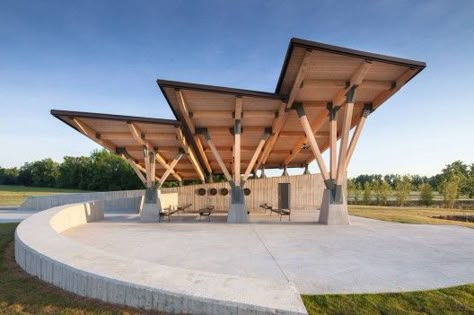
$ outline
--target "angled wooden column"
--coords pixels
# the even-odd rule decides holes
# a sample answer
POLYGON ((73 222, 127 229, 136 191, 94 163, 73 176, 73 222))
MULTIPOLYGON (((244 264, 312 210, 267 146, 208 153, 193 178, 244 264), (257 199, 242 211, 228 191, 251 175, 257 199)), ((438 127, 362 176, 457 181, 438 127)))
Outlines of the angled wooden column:
POLYGON ((261 139, 260 140, 254 153, 248 165, 243 178, 243 181, 246 182, 254 166, 261 151, 271 132, 271 128, 266 128, 261 139))
POLYGON ((345 175, 345 162, 347 154, 349 137, 349 133, 351 125, 354 103, 353 101, 355 93, 356 87, 353 87, 347 94, 347 98, 346 103, 344 107, 344 112, 342 129, 340 147, 339 153, 338 166, 336 180, 336 185, 341 186, 345 175))
POLYGON ((366 104, 365 103, 363 112, 360 120, 356 127, 350 142, 349 147, 347 153, 344 169, 344 173, 346 173, 349 164, 359 138, 368 116, 372 111, 373 110, 372 105, 373 104, 366 104))
MULTIPOLYGON (((182 132, 181 128, 176 128, 176 134, 177 138, 180 143, 181 147, 187 155, 192 164, 193 167, 195 171, 198 175, 200 179, 204 184, 205 180, 205 175, 196 157, 194 152, 187 142, 182 132)), ((179 181, 182 182, 182 180, 179 181)))
POLYGON ((329 175, 325 163, 323 159, 312 129, 309 122, 304 109, 303 104, 297 103, 294 107, 296 110, 301 123, 307 138, 310 144, 316 160, 321 172, 322 177, 326 184, 326 186, 330 185, 329 180, 329 175))
MULTIPOLYGON (((289 154, 285 159, 284 161, 284 165, 288 165, 292 160, 301 150, 304 145, 308 140, 306 136, 307 135, 304 135, 299 138, 295 143, 292 149, 289 154)), ((327 121, 327 112, 323 111, 313 120, 311 124, 311 128, 313 132, 313 135, 321 126, 321 125, 327 121)))
POLYGON ((183 116, 184 120, 190 131, 196 143, 196 145, 203 160, 206 169, 208 173, 212 173, 212 169, 208 160, 202 144, 200 139, 196 132, 196 128, 191 118, 191 114, 189 110, 183 95, 182 91, 176 88, 176 96, 178 103, 179 109, 183 116))
POLYGON ((227 168, 217 149, 212 140, 207 129, 206 128, 202 128, 197 131, 203 135, 215 158, 224 175, 229 182, 233 181, 232 180, 232 177, 227 169, 227 168))
POLYGON ((279 107, 277 114, 277 116, 274 120, 271 127, 272 133, 270 136, 263 149, 263 151, 254 166, 254 173, 260 168, 260 166, 265 164, 273 149, 273 147, 286 121, 288 116, 288 112, 286 107, 286 103, 282 102, 279 107))
POLYGON ((179 151, 175 157, 169 165, 165 172, 161 177, 159 185, 159 187, 161 187, 168 177, 173 171, 175 167, 184 154, 184 152, 183 150, 179 150, 179 151))
POLYGON ((145 187, 146 185, 146 179, 144 175, 142 174, 145 173, 146 175, 146 170, 145 170, 138 164, 137 164, 126 150, 125 148, 117 148, 117 154, 129 164, 132 168, 143 184, 145 187))
POLYGON ((234 123, 234 131, 233 129, 234 136, 234 148, 233 152, 234 156, 234 181, 235 185, 240 186, 241 160, 241 132, 242 102, 242 97, 237 97, 235 102, 234 123))
MULTIPOLYGON (((151 143, 147 141, 147 135, 142 132, 134 123, 129 122, 128 124, 129 130, 136 142, 144 146, 146 146, 148 151, 153 152, 158 156, 159 154, 157 150, 153 147, 151 143)), ((165 159, 156 157, 151 161, 145 161, 145 165, 150 162, 149 166, 153 168, 151 171, 154 175, 156 173, 156 169, 155 160, 159 162, 165 169, 168 169, 168 165, 165 160, 165 159)), ((173 170, 171 174, 179 181, 182 181, 182 178, 173 170)))

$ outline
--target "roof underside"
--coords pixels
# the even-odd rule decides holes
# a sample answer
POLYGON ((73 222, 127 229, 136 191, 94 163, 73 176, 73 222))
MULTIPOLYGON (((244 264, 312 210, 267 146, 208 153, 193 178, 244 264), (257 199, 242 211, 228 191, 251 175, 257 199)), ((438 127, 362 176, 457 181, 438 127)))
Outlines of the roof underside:
MULTIPOLYGON (((234 114, 237 97, 242 99, 241 169, 245 170, 256 148, 264 128, 275 128, 280 106, 290 103, 303 103, 321 152, 329 147, 329 126, 327 106, 329 102, 337 102, 338 96, 344 96, 358 74, 364 73, 356 90, 355 105, 352 120, 352 127, 358 124, 365 104, 371 104, 374 110, 426 66, 423 62, 385 56, 296 39, 293 39, 290 44, 275 94, 161 80, 157 82, 178 120, 182 122, 190 141, 197 147, 202 146, 205 157, 215 173, 221 173, 216 160, 202 135, 195 135, 194 128, 207 128, 229 171, 233 163, 233 151, 234 138, 230 130, 234 127, 234 114), (178 99, 178 91, 182 96, 181 105, 178 99)), ((312 161, 314 157, 295 111, 291 110, 286 113, 286 120, 278 135, 264 164, 266 168, 284 167, 300 167, 312 161)), ((338 136, 342 128, 342 115, 338 115, 338 136)))
MULTIPOLYGON (((402 87, 427 65, 422 62, 380 55, 298 39, 291 39, 275 92, 271 93, 189 83, 160 80, 156 81, 178 121, 137 117, 61 111, 52 111, 53 115, 79 131, 73 120, 78 119, 88 126, 100 138, 89 137, 112 151, 125 150, 140 166, 144 166, 143 147, 130 131, 130 123, 134 124, 141 133, 141 137, 157 150, 167 161, 171 161, 181 146, 175 131, 180 130, 195 157, 191 159, 187 154, 176 166, 177 178, 190 179, 203 179, 203 173, 222 173, 217 159, 200 130, 206 128, 227 169, 232 170, 235 157, 233 128, 236 121, 235 113, 241 105, 241 173, 246 170, 266 129, 272 129, 271 137, 266 141, 253 169, 263 165, 267 168, 300 167, 310 163, 314 157, 295 111, 290 108, 296 103, 302 103, 321 152, 329 147, 328 103, 343 106, 348 90, 356 86, 351 128, 360 122, 364 106, 369 105, 375 110, 402 87), (199 178, 195 168, 201 172, 199 178)), ((342 130, 342 115, 338 115, 338 139, 342 130)), ((157 177, 166 170, 157 163, 157 177)))
MULTIPOLYGON (((133 125, 140 134, 141 139, 148 143, 164 158, 166 162, 172 161, 182 147, 177 138, 177 129, 181 128, 180 122, 173 120, 158 119, 141 117, 126 116, 56 110, 51 110, 52 115, 59 119, 73 128, 82 133, 90 131, 89 138, 113 152, 120 153, 125 152, 140 166, 145 169, 144 152, 144 145, 138 141, 132 134, 130 125, 133 125), (74 120, 79 121, 79 127, 74 120)), ((195 179, 199 177, 194 170, 188 156, 184 155, 175 168, 175 172, 183 179, 195 179)), ((156 162, 156 176, 160 178, 166 170, 162 164, 156 162)), ((175 180, 172 175, 168 179, 175 180)))

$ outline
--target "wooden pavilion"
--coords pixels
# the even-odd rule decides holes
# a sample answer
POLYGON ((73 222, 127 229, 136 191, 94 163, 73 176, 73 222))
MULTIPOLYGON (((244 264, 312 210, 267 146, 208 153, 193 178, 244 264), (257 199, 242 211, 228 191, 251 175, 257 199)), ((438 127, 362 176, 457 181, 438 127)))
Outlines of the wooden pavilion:
POLYGON ((291 39, 275 92, 271 93, 173 81, 157 80, 158 84, 177 120, 170 120, 53 110, 52 114, 109 150, 116 153, 128 161, 147 188, 146 204, 141 216, 146 220, 156 217, 156 201, 160 199, 157 191, 170 174, 175 180, 196 179, 203 181, 215 174, 223 174, 231 186, 231 203, 228 215, 228 222, 247 222, 247 210, 245 206, 243 190, 246 180, 259 169, 276 168, 303 167, 316 160, 326 187, 319 221, 324 224, 349 224, 346 201, 342 187, 348 166, 367 118, 375 110, 400 89, 427 65, 423 62, 386 56, 298 39, 291 39), (329 165, 325 164, 321 153, 329 149, 329 165))

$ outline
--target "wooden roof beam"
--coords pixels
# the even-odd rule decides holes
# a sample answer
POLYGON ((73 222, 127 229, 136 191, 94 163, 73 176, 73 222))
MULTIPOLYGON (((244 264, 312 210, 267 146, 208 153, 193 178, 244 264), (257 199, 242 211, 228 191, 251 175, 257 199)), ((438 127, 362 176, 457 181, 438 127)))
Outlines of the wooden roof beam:
POLYGON ((372 64, 371 61, 366 60, 362 63, 352 75, 348 85, 346 87, 339 90, 336 95, 333 99, 332 102, 334 106, 341 106, 346 100, 346 96, 349 91, 354 87, 361 85, 364 79, 372 64))
MULTIPOLYGON (((184 150, 180 150, 175 157, 171 162, 168 167, 164 174, 162 176, 159 185, 161 187, 168 177, 168 176, 174 172, 174 169, 177 164, 184 154, 184 150)), ((182 181, 182 180, 183 179, 179 180, 182 181)))
POLYGON ((303 82, 311 57, 311 52, 310 50, 306 50, 302 63, 299 69, 291 90, 289 96, 288 101, 286 105, 287 110, 288 109, 292 108, 294 102, 303 82))
MULTIPOLYGON (((312 79, 308 79, 303 81, 302 89, 303 88, 313 89, 318 88, 333 88, 346 89, 351 84, 350 81, 338 80, 330 80, 312 79)), ((371 80, 365 80, 360 83, 358 87, 361 89, 389 90, 393 88, 393 82, 389 81, 371 80)))
POLYGON ((106 140, 101 139, 100 134, 98 133, 85 123, 81 120, 78 118, 72 118, 71 120, 75 127, 83 134, 98 144, 104 147, 110 151, 115 153, 116 151, 116 146, 110 142, 106 140))

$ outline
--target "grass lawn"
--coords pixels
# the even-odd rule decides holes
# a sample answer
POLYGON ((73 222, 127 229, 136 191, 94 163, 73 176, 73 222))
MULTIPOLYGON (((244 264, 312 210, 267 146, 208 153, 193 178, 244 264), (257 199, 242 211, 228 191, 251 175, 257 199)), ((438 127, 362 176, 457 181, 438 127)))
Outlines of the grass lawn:
MULTIPOLYGON (((159 314, 148 312, 138 311, 133 309, 116 306, 89 299, 84 298, 68 293, 24 273, 16 264, 13 257, 13 246, 14 230, 18 224, 0 224, 0 314, 69 314, 73 315, 86 314, 159 314)), ((309 314, 474 314, 474 284, 445 289, 407 293, 381 294, 302 296, 309 314)))
POLYGON ((34 196, 43 196, 55 194, 65 193, 69 193, 84 192, 79 190, 69 189, 51 188, 39 187, 30 187, 11 185, 0 185, 0 206, 19 206, 27 197, 34 196))
POLYGON ((387 221, 406 223, 423 224, 442 224, 457 225, 467 227, 474 228, 474 222, 464 222, 431 218, 431 216, 448 215, 474 215, 474 210, 447 209, 439 208, 412 208, 394 207, 372 206, 367 206, 351 205, 348 212, 352 215, 375 219, 387 221))

